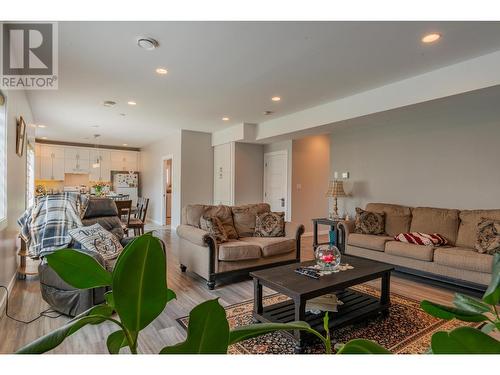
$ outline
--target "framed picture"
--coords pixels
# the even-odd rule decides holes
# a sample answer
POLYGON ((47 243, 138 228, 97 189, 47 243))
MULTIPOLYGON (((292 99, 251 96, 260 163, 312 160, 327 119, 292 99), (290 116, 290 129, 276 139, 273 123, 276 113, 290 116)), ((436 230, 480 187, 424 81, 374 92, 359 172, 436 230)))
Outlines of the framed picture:
POLYGON ((18 156, 22 157, 23 155, 25 142, 26 134, 26 124, 23 117, 21 115, 17 121, 16 138, 16 152, 18 156))

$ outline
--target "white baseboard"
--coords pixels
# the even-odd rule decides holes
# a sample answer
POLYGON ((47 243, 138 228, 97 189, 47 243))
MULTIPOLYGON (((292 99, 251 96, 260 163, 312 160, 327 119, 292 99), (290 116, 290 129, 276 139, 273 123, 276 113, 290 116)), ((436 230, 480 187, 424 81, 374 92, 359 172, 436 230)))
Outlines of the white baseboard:
MULTIPOLYGON (((312 231, 310 232, 306 232, 301 236, 304 237, 312 237, 314 233, 312 231)), ((329 234, 329 230, 321 230, 323 231, 318 231, 318 235, 327 235, 329 234)))
MULTIPOLYGON (((17 270, 12 277, 10 281, 7 286, 8 291, 9 295, 11 295, 15 283, 17 279, 17 270)), ((1 312, 5 311, 5 306, 7 295, 7 293, 5 293, 5 290, 1 289, 2 294, 3 293, 1 298, 0 301, 0 310, 1 312)))
POLYGON ((150 218, 146 218, 146 223, 151 223, 159 226, 163 225, 158 221, 150 218))

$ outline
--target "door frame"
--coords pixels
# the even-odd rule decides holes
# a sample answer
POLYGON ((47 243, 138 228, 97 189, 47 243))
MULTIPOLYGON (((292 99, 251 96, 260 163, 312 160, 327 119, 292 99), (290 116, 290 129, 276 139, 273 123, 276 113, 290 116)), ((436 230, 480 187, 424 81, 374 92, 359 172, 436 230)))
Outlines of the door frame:
MULTIPOLYGON (((161 209, 161 218, 160 223, 162 226, 166 226, 166 193, 165 189, 164 182, 166 178, 165 173, 166 171, 164 167, 165 160, 171 160, 171 168, 170 173, 173 181, 173 175, 174 166, 173 159, 174 159, 173 154, 162 156, 161 161, 161 177, 160 184, 161 182, 160 197, 160 202, 162 202, 161 209)), ((173 182, 172 180, 172 190, 173 188, 173 182)), ((173 213, 171 211, 171 218, 173 213)))
POLYGON ((269 156, 282 155, 284 156, 286 161, 285 178, 286 183, 285 187, 287 203, 286 207, 285 216, 285 221, 291 221, 291 193, 289 183, 289 154, 288 150, 279 150, 277 151, 268 152, 264 153, 263 162, 263 167, 264 171, 263 176, 263 191, 262 196, 264 201, 266 201, 266 197, 265 195, 266 191, 267 173, 266 164, 266 160, 269 156))

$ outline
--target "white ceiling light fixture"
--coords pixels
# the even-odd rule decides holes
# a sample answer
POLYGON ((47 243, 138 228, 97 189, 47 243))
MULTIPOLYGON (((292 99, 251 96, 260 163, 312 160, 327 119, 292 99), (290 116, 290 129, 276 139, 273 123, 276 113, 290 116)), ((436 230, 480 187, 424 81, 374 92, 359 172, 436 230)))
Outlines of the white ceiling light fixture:
POLYGON ((116 103, 116 102, 111 100, 107 100, 103 102, 103 105, 106 107, 112 107, 117 104, 116 103))
POLYGON ((166 75, 168 73, 167 69, 163 68, 159 68, 161 67, 158 68, 155 70, 158 75, 166 75))
POLYGON ((126 143, 122 144, 122 146, 129 146, 127 145, 129 144, 126 143))
POLYGON ((38 128, 45 128, 48 126, 44 125, 37 125, 38 128))
POLYGON ((137 45, 142 48, 148 51, 151 51, 159 47, 159 43, 157 40, 150 37, 141 37, 137 39, 137 45))
POLYGON ((282 99, 278 96, 273 96, 271 99, 272 101, 277 102, 281 100, 282 99))
POLYGON ((96 162, 92 164, 92 167, 95 169, 100 167, 100 161, 101 159, 98 144, 100 134, 95 134, 94 137, 95 141, 96 157, 96 162))
POLYGON ((48 138, 46 137, 41 137, 41 139, 46 140, 48 138))
POLYGON ((229 117, 222 117, 222 121, 229 121, 230 120, 229 117))
POLYGON ((132 101, 128 101, 127 104, 131 106, 135 106, 138 104, 136 102, 131 100, 132 101))
POLYGON ((429 33, 422 37, 421 41, 426 44, 430 44, 438 41, 441 37, 442 36, 438 33, 429 33))

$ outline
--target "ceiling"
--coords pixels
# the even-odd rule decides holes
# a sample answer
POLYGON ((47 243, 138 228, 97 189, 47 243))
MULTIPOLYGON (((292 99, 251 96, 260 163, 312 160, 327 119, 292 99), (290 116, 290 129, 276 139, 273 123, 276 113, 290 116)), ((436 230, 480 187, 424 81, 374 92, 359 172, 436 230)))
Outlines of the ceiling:
POLYGON ((48 126, 37 130, 37 136, 59 141, 90 142, 94 133, 100 133, 102 144, 140 147, 166 136, 177 128, 210 132, 243 122, 258 123, 270 118, 262 113, 269 109, 277 117, 432 70, 500 49, 500 22, 59 22, 59 90, 30 91, 28 95, 36 123, 48 126), (146 51, 136 46, 138 36, 151 36, 159 41, 160 47, 153 51, 146 51), (437 43, 425 46, 420 40, 423 35, 432 31, 442 33, 442 39, 437 43), (157 67, 168 68, 167 76, 159 76, 154 72, 157 67), (113 100, 118 104, 110 108, 102 106, 104 100, 113 100), (283 99, 274 103, 269 99, 276 94, 283 99), (129 99, 138 102, 134 107, 127 105, 129 99), (221 121, 224 116, 230 117, 229 121, 221 121))

